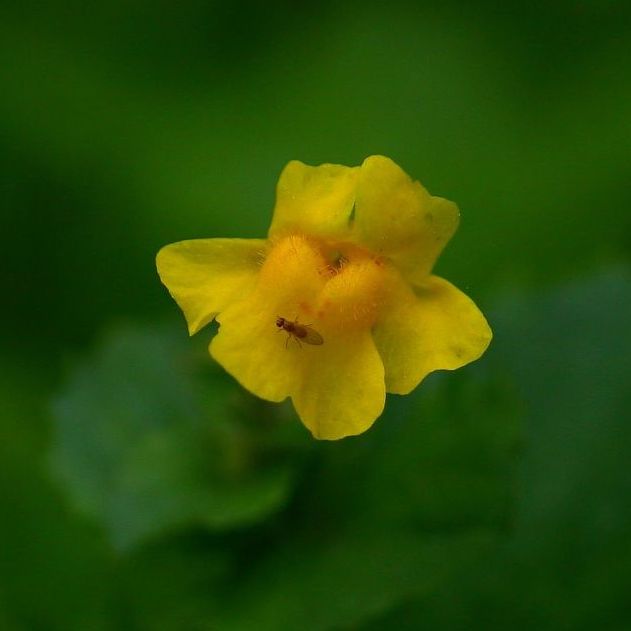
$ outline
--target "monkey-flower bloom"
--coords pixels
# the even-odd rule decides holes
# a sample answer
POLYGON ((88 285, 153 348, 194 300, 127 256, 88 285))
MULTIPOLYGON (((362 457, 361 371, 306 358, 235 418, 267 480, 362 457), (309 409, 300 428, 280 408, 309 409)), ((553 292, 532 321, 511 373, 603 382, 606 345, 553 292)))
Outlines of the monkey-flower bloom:
POLYGON ((159 276, 184 313, 191 336, 215 318, 221 327, 210 345, 210 355, 246 388, 263 399, 279 402, 290 396, 301 420, 317 439, 336 439, 365 432, 383 411, 386 393, 407 394, 431 371, 456 369, 482 356, 493 335, 484 317, 470 299, 447 281, 430 273, 434 262, 458 226, 459 212, 454 203, 429 194, 419 182, 413 181, 389 158, 372 155, 359 168, 329 164, 313 167, 294 160, 284 168, 278 183, 274 215, 267 239, 205 239, 184 241, 165 246, 156 256, 159 276))

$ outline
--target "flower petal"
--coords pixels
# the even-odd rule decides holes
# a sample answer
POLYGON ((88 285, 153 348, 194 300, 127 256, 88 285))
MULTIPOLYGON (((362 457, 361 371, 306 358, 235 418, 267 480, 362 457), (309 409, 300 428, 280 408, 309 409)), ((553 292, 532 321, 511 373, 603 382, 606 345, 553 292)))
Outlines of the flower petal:
POLYGON ((284 169, 277 184, 276 201, 273 220, 269 232, 270 239, 294 233, 343 240, 347 238, 349 233, 349 223, 352 217, 356 184, 359 173, 359 167, 348 167, 339 165, 325 164, 315 167, 306 165, 299 161, 290 161, 284 169))
POLYGON ((300 387, 291 395, 296 409, 302 421, 316 438, 334 440, 361 433, 368 429, 382 412, 385 402, 384 367, 368 329, 347 332, 341 335, 323 329, 324 343, 316 348, 312 356, 305 355, 305 360, 302 364, 300 387))
POLYGON ((361 168, 357 185, 354 230, 354 240, 376 253, 390 258, 411 282, 421 282, 430 271, 436 259, 457 228, 459 219, 459 211, 455 204, 445 199, 431 196, 419 182, 413 180, 390 159, 382 156, 371 156, 365 160, 361 168))
POLYGON ((156 258, 157 269, 161 280, 184 313, 188 326, 190 335, 196 333, 234 300, 253 288, 267 245, 266 240, 252 239, 200 239, 179 242, 168 245, 159 251, 156 258))
POLYGON ((242 300, 235 302, 217 317, 221 329, 210 344, 210 354, 247 389, 259 397, 272 401, 281 401, 298 388, 303 363, 315 360, 314 354, 320 347, 300 346, 294 341, 287 342, 287 335, 275 326, 276 318, 281 316, 291 320, 298 318, 307 325, 313 311, 311 303, 321 290, 325 281, 319 270, 325 266, 325 262, 306 238, 296 236, 281 240, 271 249, 260 273, 256 289, 242 300))
MULTIPOLYGON (((254 394, 269 401, 279 402, 287 398, 294 389, 298 387, 301 364, 307 357, 297 355, 300 349, 286 343, 287 336, 275 326, 275 312, 260 303, 258 296, 251 295, 246 299, 234 304, 219 315, 217 319, 220 324, 220 330, 211 342, 209 349, 211 356, 244 387, 254 394)), ((311 349, 305 348, 307 355, 311 349)))
POLYGON ((391 393, 406 394, 416 387, 426 375, 435 370, 453 370, 473 361, 482 355, 490 343, 492 332, 486 320, 473 301, 462 292, 445 280, 436 276, 430 276, 423 287, 414 291, 401 280, 393 280, 391 294, 378 323, 373 332, 374 338, 385 367, 386 390, 391 393))
POLYGON ((335 297, 335 291, 326 293, 327 284, 332 282, 324 272, 326 261, 311 239, 300 236, 292 236, 275 242, 261 270, 256 288, 242 300, 235 302, 216 317, 221 326, 210 346, 210 354, 248 390, 267 400, 280 401, 290 395, 302 421, 317 438, 332 439, 361 433, 370 426, 383 410, 385 393, 383 364, 370 334, 370 326, 340 326, 340 317, 330 318, 330 309, 320 315, 321 295, 329 302, 335 297), (280 316, 311 326, 324 339, 321 344, 313 345, 290 338, 276 327, 275 320, 280 316))

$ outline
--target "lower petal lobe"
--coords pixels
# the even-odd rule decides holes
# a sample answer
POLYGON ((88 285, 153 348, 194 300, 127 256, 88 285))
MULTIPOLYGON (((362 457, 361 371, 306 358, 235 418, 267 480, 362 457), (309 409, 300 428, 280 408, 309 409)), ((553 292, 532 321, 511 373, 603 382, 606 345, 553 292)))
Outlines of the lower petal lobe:
POLYGON ((329 296, 325 302, 332 302, 337 293, 327 294, 324 289, 331 281, 327 270, 327 262, 313 242, 303 237, 293 236, 276 242, 261 270, 255 290, 223 311, 217 318, 221 328, 209 347, 211 355, 248 390, 267 400, 280 401, 291 395, 298 414, 305 425, 317 438, 334 439, 361 433, 369 427, 382 412, 385 400, 384 369, 370 332, 370 321, 356 320, 354 328, 331 308, 320 314, 320 295, 329 296), (305 343, 278 328, 277 317, 311 326, 324 341, 316 345, 305 343))
POLYGON ((258 396, 271 401, 282 401, 299 387, 303 364, 317 360, 317 352, 320 348, 298 343, 295 339, 287 341, 287 334, 277 327, 276 320, 281 317, 290 321, 298 319, 305 324, 311 324, 312 304, 324 285, 325 279, 321 272, 327 263, 310 241, 304 237, 292 236, 275 243, 260 271, 254 291, 233 303, 216 318, 221 328, 209 347, 211 355, 246 388, 258 396))
POLYGON ((296 409, 303 422, 316 438, 332 440, 362 433, 370 427, 383 410, 385 402, 384 367, 368 328, 342 334, 324 331, 325 343, 318 348, 317 361, 306 361, 302 366, 300 387, 291 395, 296 409))
POLYGON ((485 318, 471 299, 447 281, 436 276, 429 276, 422 287, 414 290, 399 278, 393 280, 391 292, 373 332, 374 338, 385 367, 386 390, 391 393, 406 394, 416 387, 427 374, 436 370, 453 370, 473 361, 482 355, 490 343, 492 332, 485 318))
POLYGON ((156 258, 157 269, 162 281, 184 313, 191 336, 197 332, 233 301, 253 288, 267 247, 267 241, 256 239, 201 239, 178 242, 168 245, 160 250, 156 258))

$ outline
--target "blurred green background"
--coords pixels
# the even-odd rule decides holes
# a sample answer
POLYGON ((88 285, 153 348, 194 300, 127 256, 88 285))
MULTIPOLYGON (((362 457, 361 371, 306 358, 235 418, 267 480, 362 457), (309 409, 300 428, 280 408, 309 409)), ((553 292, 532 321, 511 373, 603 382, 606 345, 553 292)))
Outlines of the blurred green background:
POLYGON ((4 2, 0 10, 1 322, 0 387, 0 630, 37 630, 614 629, 631 629, 631 326, 631 6, 627 2, 583 0, 525 3, 484 1, 261 3, 120 1, 4 2), (189 340, 179 311, 157 279, 153 256, 163 244, 192 237, 264 237, 270 219, 276 178, 289 159, 354 165, 375 152, 391 157, 430 190, 460 204, 462 224, 436 269, 475 299, 490 320, 496 336, 485 358, 455 373, 435 373, 410 397, 389 397, 386 413, 367 434, 335 443, 315 443, 287 405, 267 405, 244 392, 206 356, 210 329, 189 340))

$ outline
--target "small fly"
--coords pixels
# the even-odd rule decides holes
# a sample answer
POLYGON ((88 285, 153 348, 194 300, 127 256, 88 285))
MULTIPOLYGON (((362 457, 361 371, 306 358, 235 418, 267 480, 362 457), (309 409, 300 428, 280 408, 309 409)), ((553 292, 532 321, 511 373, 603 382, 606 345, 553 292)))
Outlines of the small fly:
POLYGON ((321 335, 310 326, 311 325, 300 324, 297 319, 291 321, 285 318, 279 316, 276 320, 276 325, 279 330, 283 330, 288 334, 285 346, 287 347, 290 339, 294 339, 300 346, 302 342, 312 345, 321 345, 324 341, 321 335))

